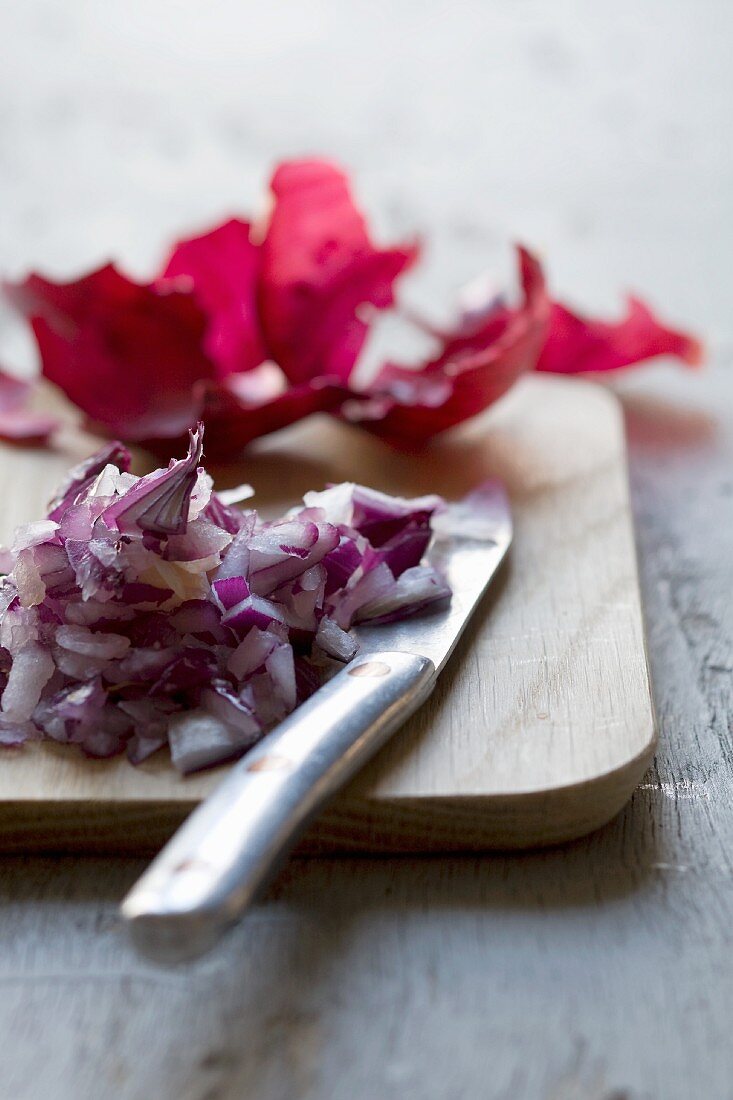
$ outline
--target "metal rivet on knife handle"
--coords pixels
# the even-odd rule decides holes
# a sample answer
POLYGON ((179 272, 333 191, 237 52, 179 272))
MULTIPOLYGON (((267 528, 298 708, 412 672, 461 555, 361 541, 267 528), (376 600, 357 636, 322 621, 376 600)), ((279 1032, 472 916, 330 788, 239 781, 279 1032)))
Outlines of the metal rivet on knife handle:
POLYGON ((369 661, 348 670, 348 675, 356 677, 379 677, 387 675, 391 670, 389 665, 380 661, 369 661))

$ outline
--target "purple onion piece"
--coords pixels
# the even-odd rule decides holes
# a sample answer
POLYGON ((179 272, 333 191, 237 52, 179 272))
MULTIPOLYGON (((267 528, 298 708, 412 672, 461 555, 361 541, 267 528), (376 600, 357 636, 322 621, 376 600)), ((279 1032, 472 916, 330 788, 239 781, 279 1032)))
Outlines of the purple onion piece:
POLYGON ((188 506, 198 477, 198 467, 203 451, 203 426, 190 433, 189 451, 185 459, 171 462, 167 470, 159 470, 142 478, 126 493, 106 509, 103 516, 108 527, 127 533, 138 530, 161 536, 186 532, 188 522, 188 506))
POLYGON ((98 475, 109 465, 116 467, 121 473, 129 471, 131 463, 131 456, 129 451, 121 442, 117 441, 109 444, 70 471, 66 479, 59 488, 55 497, 49 504, 49 519, 56 521, 81 494, 93 484, 98 475))

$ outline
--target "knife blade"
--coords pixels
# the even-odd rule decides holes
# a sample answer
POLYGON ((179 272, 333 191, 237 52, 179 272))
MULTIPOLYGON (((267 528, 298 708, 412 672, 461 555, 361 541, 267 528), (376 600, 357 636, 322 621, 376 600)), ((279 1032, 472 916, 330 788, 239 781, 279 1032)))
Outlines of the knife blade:
POLYGON ((172 963, 196 957, 209 950, 253 902, 323 803, 351 778, 427 698, 506 553, 512 540, 511 512, 502 485, 495 481, 482 487, 480 531, 458 525, 462 534, 438 536, 428 556, 431 563, 444 572, 453 592, 449 606, 387 625, 360 625, 353 630, 360 647, 355 658, 234 765, 217 789, 196 809, 152 863, 122 903, 122 915, 140 952, 158 961, 172 963))

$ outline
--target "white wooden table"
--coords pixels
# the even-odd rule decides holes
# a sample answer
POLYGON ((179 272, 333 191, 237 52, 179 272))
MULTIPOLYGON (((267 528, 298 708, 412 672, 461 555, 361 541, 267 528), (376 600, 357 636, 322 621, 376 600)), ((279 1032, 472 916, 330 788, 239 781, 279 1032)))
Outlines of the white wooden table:
MULTIPOLYGON (((308 150, 326 151, 352 164, 367 204, 387 231, 428 226, 435 246, 418 294, 433 304, 493 258, 497 242, 514 235, 544 249, 556 286, 590 306, 612 310, 623 286, 646 290, 670 316, 707 334, 712 365, 698 377, 660 365, 624 383, 650 657, 662 731, 657 762, 623 817, 585 842, 544 854, 491 858, 313 861, 294 864, 219 952, 187 972, 160 971, 132 957, 116 921, 116 901, 142 868, 137 861, 19 858, 0 860, 0 1094, 8 1100, 182 1100, 394 1098, 424 1100, 678 1100, 733 1097, 733 833, 731 724, 733 661, 733 390, 729 260, 733 239, 730 39, 733 9, 724 2, 511 3, 244 3, 52 3, 4 4, 0 37, 0 265, 14 273, 33 263, 65 274, 114 252, 142 273, 172 233, 251 205, 273 156, 308 150)), ((4 318, 2 356, 21 363, 29 345, 4 318)))

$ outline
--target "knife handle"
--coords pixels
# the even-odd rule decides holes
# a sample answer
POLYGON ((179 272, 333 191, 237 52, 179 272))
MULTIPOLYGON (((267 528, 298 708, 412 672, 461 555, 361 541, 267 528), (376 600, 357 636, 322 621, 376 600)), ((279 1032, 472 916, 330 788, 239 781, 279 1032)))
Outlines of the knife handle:
POLYGON ((210 797, 197 808, 152 863, 122 903, 122 913, 141 952, 159 961, 174 962, 196 957, 211 948, 247 909, 322 804, 355 774, 429 694, 435 682, 435 668, 429 658, 397 651, 360 654, 240 760, 210 797))

